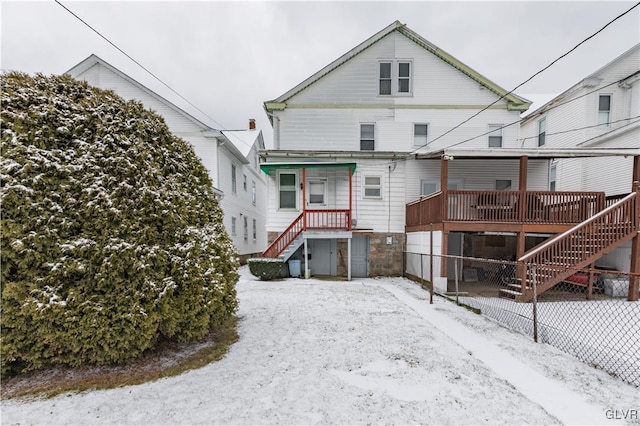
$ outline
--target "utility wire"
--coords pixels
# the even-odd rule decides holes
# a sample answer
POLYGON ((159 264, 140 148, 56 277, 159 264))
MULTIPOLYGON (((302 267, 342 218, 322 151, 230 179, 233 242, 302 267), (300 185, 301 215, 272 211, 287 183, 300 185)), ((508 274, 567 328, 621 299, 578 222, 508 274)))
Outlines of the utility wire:
POLYGON ((195 105, 185 97, 171 87, 139 62, 94 28, 88 23, 64 5, 58 0, 54 1, 90 29, 99 36, 115 48, 132 61, 167 88, 214 123, 221 128, 218 130, 223 130, 225 126, 223 126, 195 105))
MULTIPOLYGON (((568 51, 540 70, 535 73, 530 77, 505 94, 500 96, 497 100, 472 115, 460 123, 430 142, 434 142, 455 130, 488 109, 507 96, 511 94, 520 87, 527 83, 537 76, 574 51, 583 44, 597 35, 613 23, 633 10, 640 5, 640 1, 630 8, 608 22, 604 26, 594 33, 580 42, 568 51)), ((408 154, 412 155, 420 149, 417 149, 408 154)))

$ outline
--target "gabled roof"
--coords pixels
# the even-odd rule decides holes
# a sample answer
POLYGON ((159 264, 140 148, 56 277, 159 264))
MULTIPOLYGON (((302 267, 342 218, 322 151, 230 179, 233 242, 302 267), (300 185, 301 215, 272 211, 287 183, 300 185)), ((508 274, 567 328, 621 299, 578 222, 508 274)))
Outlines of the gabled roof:
MULTIPOLYGON (((614 66, 628 56, 634 54, 638 54, 640 51, 640 42, 634 46, 594 72, 584 78, 543 105, 527 114, 522 120, 521 125, 532 120, 533 118, 538 117, 572 94, 576 91, 584 87, 590 87, 592 89, 600 85, 601 81, 600 76, 610 68, 614 66)), ((628 80, 633 78, 637 78, 640 74, 640 62, 636 70, 622 80, 628 80)))
POLYGON ((253 129, 248 129, 246 130, 223 130, 222 133, 237 149, 246 159, 257 142, 257 149, 264 149, 264 142, 261 130, 253 129))
POLYGON ((217 130, 193 116, 166 99, 129 76, 94 54, 91 55, 69 70, 66 73, 74 77, 76 77, 97 64, 101 65, 135 86, 184 117, 188 120, 194 123, 205 130, 217 132, 217 130))
POLYGON ((403 35, 448 64, 498 95, 504 98, 511 109, 520 110, 526 110, 531 102, 504 89, 422 37, 398 21, 396 21, 346 53, 276 99, 264 103, 265 110, 270 111, 285 108, 288 100, 348 61, 390 34, 396 31, 403 35))

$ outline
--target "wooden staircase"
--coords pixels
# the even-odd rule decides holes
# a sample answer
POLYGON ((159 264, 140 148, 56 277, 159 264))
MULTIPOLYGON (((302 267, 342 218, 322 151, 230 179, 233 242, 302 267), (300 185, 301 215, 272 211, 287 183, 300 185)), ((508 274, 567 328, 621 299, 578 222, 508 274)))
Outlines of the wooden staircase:
POLYGON ((517 275, 517 283, 500 290, 500 296, 523 302, 531 301, 533 297, 533 283, 535 277, 538 296, 592 263, 604 255, 619 247, 636 236, 640 230, 640 193, 633 192, 590 218, 561 234, 532 249, 518 260, 517 275))

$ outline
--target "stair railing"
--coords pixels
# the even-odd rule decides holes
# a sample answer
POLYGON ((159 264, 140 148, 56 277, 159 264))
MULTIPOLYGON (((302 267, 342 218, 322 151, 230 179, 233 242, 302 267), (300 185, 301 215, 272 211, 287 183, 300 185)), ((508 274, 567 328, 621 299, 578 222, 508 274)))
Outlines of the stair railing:
POLYGON ((616 247, 633 238, 639 227, 639 220, 636 208, 639 196, 635 192, 626 196, 616 203, 606 208, 589 219, 542 244, 520 258, 518 262, 523 265, 524 273, 521 280, 521 290, 524 299, 530 299, 532 295, 527 283, 533 282, 533 267, 536 267, 536 275, 538 295, 573 274, 577 270, 588 265, 601 256, 603 251, 616 247))
POLYGON ((270 257, 274 258, 280 255, 304 230, 304 211, 293 221, 285 231, 281 233, 263 253, 263 257, 270 257))

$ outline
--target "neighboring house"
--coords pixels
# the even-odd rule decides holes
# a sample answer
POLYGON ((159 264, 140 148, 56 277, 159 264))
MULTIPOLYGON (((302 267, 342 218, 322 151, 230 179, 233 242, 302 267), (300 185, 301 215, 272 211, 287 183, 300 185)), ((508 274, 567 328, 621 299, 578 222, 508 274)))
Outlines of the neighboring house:
MULTIPOLYGON (((612 149, 627 148, 640 148, 640 43, 636 45, 612 61, 526 116, 521 123, 521 135, 524 147, 558 148, 575 147, 587 149, 594 148, 608 148, 612 149)), ((633 156, 623 157, 613 157, 558 159, 551 162, 549 190, 564 191, 602 191, 610 198, 631 193, 632 187, 633 156)), ((605 257, 604 261, 619 270, 629 270, 631 257, 631 241, 605 257)))
MULTIPOLYGON (((264 256, 301 259, 307 274, 320 275, 368 276, 409 274, 429 277, 432 272, 435 288, 446 291, 456 265, 441 256, 435 259, 433 270, 417 256, 403 256, 403 252, 439 255, 447 254, 490 258, 515 257, 521 262, 517 272, 521 284, 502 293, 522 301, 532 299, 531 280, 533 266, 538 265, 538 290, 542 292, 635 237, 634 256, 640 257, 638 239, 637 194, 618 200, 606 200, 604 192, 549 192, 551 160, 560 158, 614 156, 635 156, 633 175, 627 180, 640 180, 640 149, 584 148, 574 146, 552 149, 522 148, 519 123, 520 113, 528 109, 530 102, 505 90, 396 21, 278 98, 264 103, 274 130, 274 149, 261 152, 261 169, 267 173, 268 199, 267 228, 270 245, 264 256), (608 204, 612 207, 598 215, 608 204)), ((640 272, 640 262, 632 262, 631 271, 640 272)))
POLYGON ((186 112, 95 55, 92 55, 66 72, 75 78, 87 81, 91 85, 112 91, 127 100, 134 99, 143 103, 147 108, 155 111, 163 117, 172 133, 190 143, 208 171, 214 185, 214 191, 219 195, 219 202, 224 214, 224 225, 236 246, 242 263, 249 257, 261 253, 266 247, 265 223, 266 219, 266 186, 264 174, 259 170, 258 157, 259 151, 264 149, 264 143, 261 131, 255 129, 255 120, 250 120, 248 130, 217 130, 186 112))

